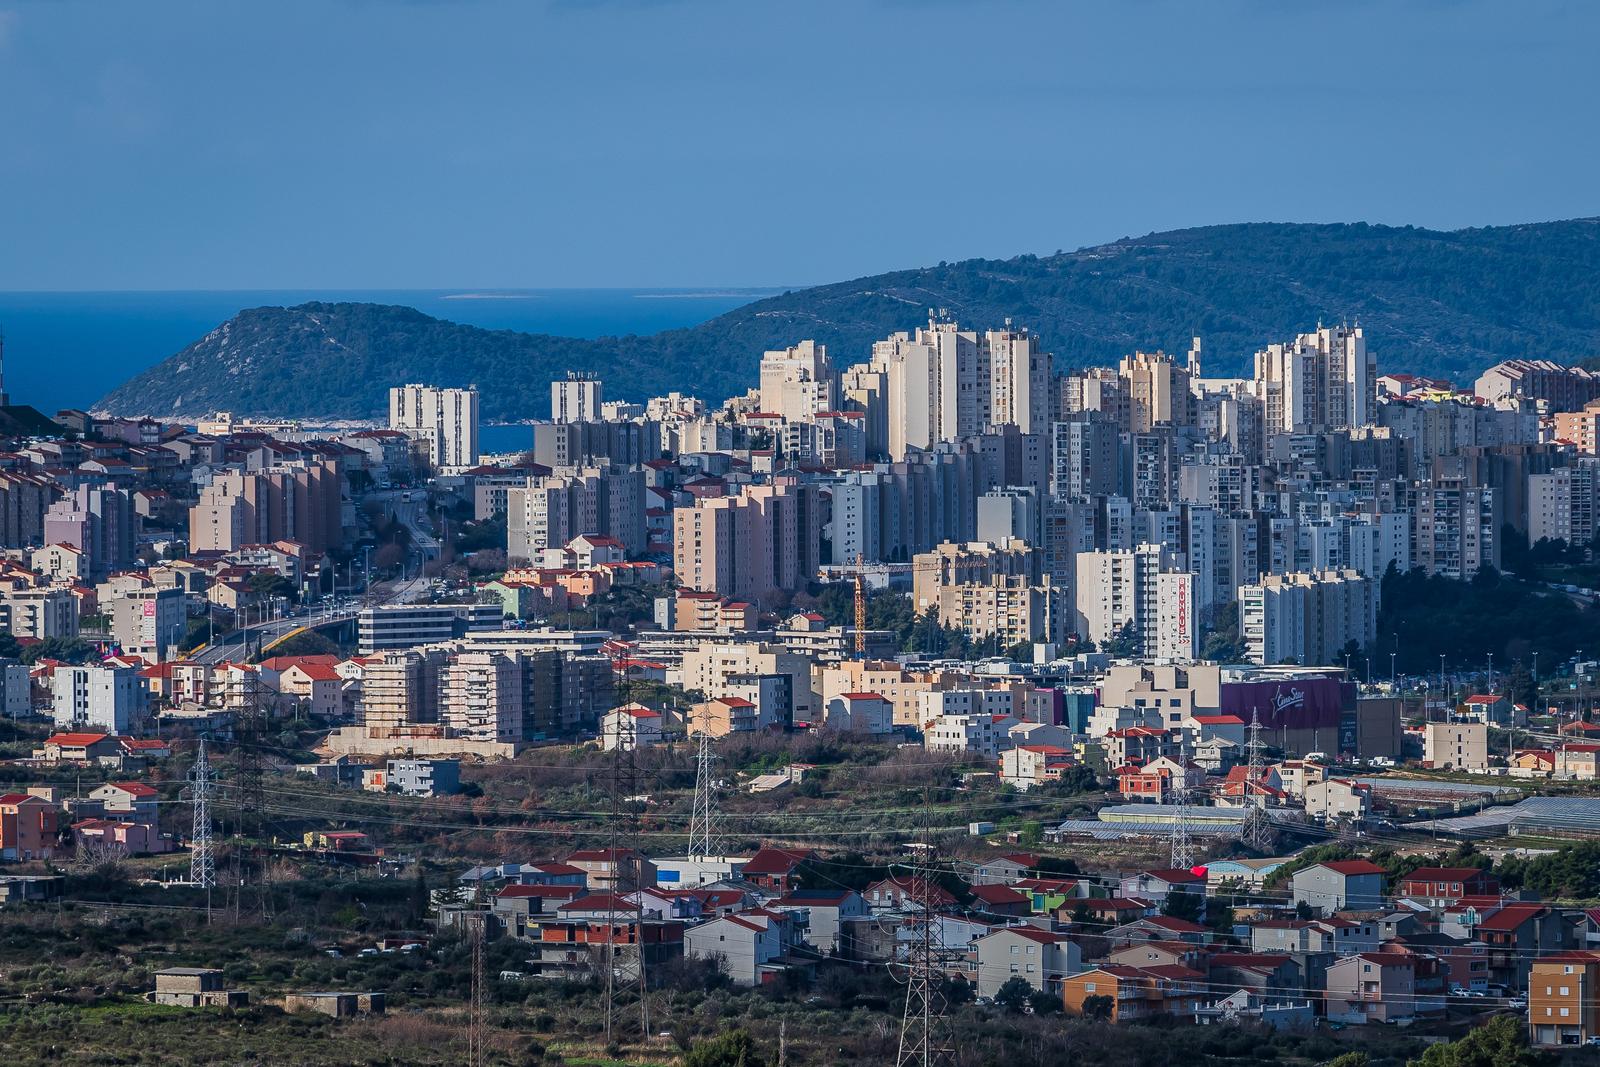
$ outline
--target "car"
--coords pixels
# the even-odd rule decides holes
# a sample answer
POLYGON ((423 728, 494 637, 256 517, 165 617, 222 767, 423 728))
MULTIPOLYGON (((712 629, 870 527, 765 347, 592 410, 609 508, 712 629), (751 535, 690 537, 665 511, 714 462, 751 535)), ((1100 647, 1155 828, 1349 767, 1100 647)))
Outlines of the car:
POLYGON ((379 951, 376 947, 362 948, 358 953, 358 956, 363 957, 369 957, 379 955, 379 951))

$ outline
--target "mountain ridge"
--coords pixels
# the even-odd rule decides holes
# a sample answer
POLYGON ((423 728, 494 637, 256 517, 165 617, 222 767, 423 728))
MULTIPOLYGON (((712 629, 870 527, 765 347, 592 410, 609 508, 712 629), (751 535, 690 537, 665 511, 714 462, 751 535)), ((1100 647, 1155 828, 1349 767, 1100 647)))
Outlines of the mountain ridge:
POLYGON ((409 381, 480 386, 485 420, 510 421, 548 415, 548 382, 570 369, 598 371, 612 395, 636 399, 677 388, 716 402, 755 383, 760 352, 810 338, 828 346, 838 366, 867 359, 872 340, 920 325, 930 309, 944 308, 971 329, 994 328, 1006 317, 1035 330, 1062 368, 1109 362, 1138 348, 1183 351, 1194 334, 1204 339, 1207 374, 1248 373, 1250 355, 1261 345, 1311 329, 1317 321, 1360 321, 1383 370, 1404 370, 1463 381, 1504 357, 1544 357, 1574 363, 1600 355, 1600 217, 1443 231, 1353 223, 1243 223, 1153 233, 1052 255, 950 262, 814 286, 754 301, 693 327, 652 334, 585 339, 484 329, 438 319, 399 305, 306 303, 293 308, 250 308, 101 398, 95 410, 175 419, 216 410, 310 418, 377 418, 385 414, 387 387, 409 381))

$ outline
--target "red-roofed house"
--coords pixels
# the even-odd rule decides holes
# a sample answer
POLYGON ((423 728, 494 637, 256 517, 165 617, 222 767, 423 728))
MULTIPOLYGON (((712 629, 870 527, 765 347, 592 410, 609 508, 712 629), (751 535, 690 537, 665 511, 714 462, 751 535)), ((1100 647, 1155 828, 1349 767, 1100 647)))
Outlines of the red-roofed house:
POLYGON ((1019 745, 1000 754, 1000 778, 1004 782, 1025 790, 1035 785, 1058 780, 1067 770, 1076 765, 1072 752, 1063 746, 1042 745, 1019 745))
POLYGON ((1008 886, 994 884, 976 885, 972 889, 973 909, 987 915, 1007 917, 1020 917, 1028 915, 1031 910, 1031 902, 1029 897, 1008 886))
POLYGON ((340 716, 344 710, 343 697, 344 680, 337 668, 337 657, 327 656, 328 662, 306 662, 313 657, 302 657, 290 663, 277 673, 277 687, 280 693, 292 698, 302 712, 329 718, 340 716))
MULTIPOLYGON (((1462 711, 1468 719, 1492 725, 1505 725, 1514 721, 1515 710, 1511 701, 1506 697, 1492 694, 1475 694, 1467 697, 1462 706, 1462 711)), ((1515 725, 1525 725, 1525 714, 1522 722, 1515 725)))
POLYGON ((154 828, 157 824, 158 791, 148 784, 137 782, 116 782, 104 784, 90 792, 89 799, 100 803, 105 813, 121 820, 140 822, 154 828))
POLYGON ((779 895, 788 894, 795 886, 794 878, 796 869, 814 854, 810 849, 784 849, 769 847, 761 847, 744 866, 742 877, 756 886, 779 895))
POLYGON ((791 925, 787 916, 764 910, 753 910, 716 918, 688 929, 684 934, 684 955, 688 958, 713 959, 735 985, 756 986, 774 980, 786 968, 783 961, 788 950, 791 925))
POLYGON ((1576 947, 1576 935, 1562 914, 1540 902, 1508 902, 1480 920, 1476 927, 1476 937, 1486 945, 1491 982, 1522 990, 1531 959, 1553 952, 1576 947))
POLYGON ((41 754, 43 762, 93 763, 101 759, 117 756, 121 748, 115 737, 104 733, 68 732, 55 734, 45 740, 41 754))
POLYGON ((605 750, 610 751, 620 747, 625 751, 651 747, 660 744, 662 739, 662 714, 639 703, 628 703, 612 710, 602 718, 602 743, 605 750))
POLYGON ((1489 870, 1471 867, 1445 868, 1441 867, 1424 867, 1415 870, 1401 879, 1397 890, 1398 894, 1426 904, 1430 908, 1441 909, 1454 904, 1466 896, 1499 896, 1500 882, 1489 870))
POLYGON ((1126 765, 1116 769, 1120 793, 1124 798, 1141 802, 1163 803, 1175 787, 1191 790, 1199 789, 1205 782, 1205 771, 1191 760, 1180 764, 1178 760, 1163 755, 1142 766, 1126 765))

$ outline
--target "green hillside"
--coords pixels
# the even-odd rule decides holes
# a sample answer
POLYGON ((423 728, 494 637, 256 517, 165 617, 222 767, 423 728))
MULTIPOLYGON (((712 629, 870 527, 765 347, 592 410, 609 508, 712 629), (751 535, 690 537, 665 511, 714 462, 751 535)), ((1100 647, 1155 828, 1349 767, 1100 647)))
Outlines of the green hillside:
POLYGON ((119 414, 194 415, 215 409, 312 417, 372 417, 385 411, 387 386, 408 381, 480 386, 487 421, 547 416, 549 381, 569 368, 599 371, 611 396, 637 399, 676 388, 716 401, 754 384, 760 352, 810 337, 826 344, 841 363, 863 359, 873 339, 920 324, 930 308, 943 308, 974 329, 995 326, 1008 317, 1039 332, 1064 367, 1111 361, 1134 348, 1185 350, 1192 334, 1204 337, 1207 375, 1246 373, 1255 348, 1326 321, 1352 320, 1364 325, 1381 370, 1400 369, 1465 381, 1504 357, 1545 357, 1572 363, 1600 355, 1600 219, 1590 219, 1445 232, 1366 225, 1242 224, 1173 231, 1055 255, 964 261, 798 290, 748 304, 698 326, 651 335, 591 340, 491 331, 434 319, 408 308, 360 304, 320 304, 249 310, 107 395, 96 407, 119 414))

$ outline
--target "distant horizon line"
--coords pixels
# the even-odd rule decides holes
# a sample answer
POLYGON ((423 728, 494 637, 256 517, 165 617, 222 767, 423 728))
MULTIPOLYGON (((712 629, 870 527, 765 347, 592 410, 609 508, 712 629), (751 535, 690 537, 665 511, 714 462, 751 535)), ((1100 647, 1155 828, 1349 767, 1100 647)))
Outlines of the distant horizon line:
POLYGON ((809 283, 802 285, 749 285, 617 286, 455 287, 269 286, 250 288, 184 288, 0 289, 0 295, 17 296, 165 295, 289 294, 327 292, 373 293, 412 293, 443 294, 445 298, 470 299, 512 299, 540 293, 639 293, 691 297, 714 297, 792 291, 830 283, 809 283))

